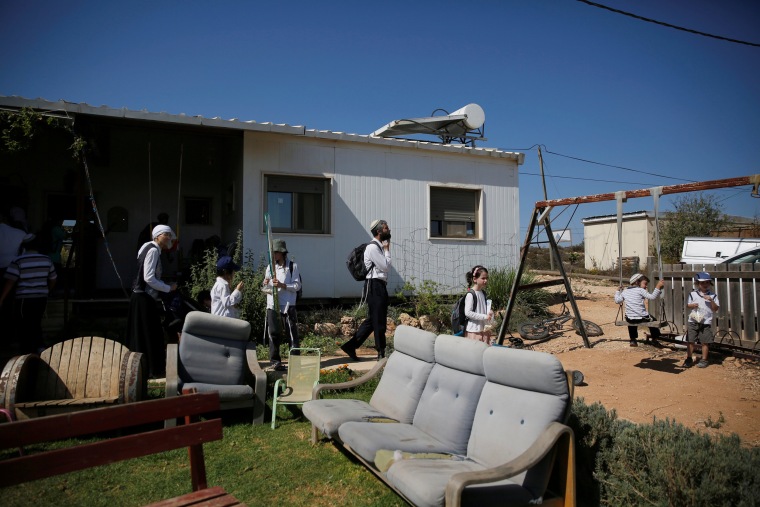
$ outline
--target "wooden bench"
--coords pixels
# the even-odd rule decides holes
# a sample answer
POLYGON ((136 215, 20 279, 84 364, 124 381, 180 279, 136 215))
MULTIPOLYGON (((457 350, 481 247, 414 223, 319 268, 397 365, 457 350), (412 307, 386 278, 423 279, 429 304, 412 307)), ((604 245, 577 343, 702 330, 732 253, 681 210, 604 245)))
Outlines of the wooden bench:
POLYGON ((134 403, 53 416, 0 424, 0 450, 8 449, 133 427, 132 432, 123 436, 25 455, 0 461, 0 488, 92 467, 180 448, 188 446, 192 493, 153 504, 158 506, 209 505, 231 506, 243 504, 219 487, 208 488, 202 443, 223 439, 221 418, 199 421, 194 416, 220 410, 219 393, 203 393, 134 403), (185 424, 170 428, 161 427, 165 419, 185 416, 185 424))
POLYGON ((59 343, 43 351, 40 355, 30 354, 15 357, 8 361, 0 376, 0 407, 10 410, 18 420, 138 401, 143 398, 147 389, 147 379, 144 372, 141 353, 133 352, 120 343, 100 337, 79 337, 59 343))

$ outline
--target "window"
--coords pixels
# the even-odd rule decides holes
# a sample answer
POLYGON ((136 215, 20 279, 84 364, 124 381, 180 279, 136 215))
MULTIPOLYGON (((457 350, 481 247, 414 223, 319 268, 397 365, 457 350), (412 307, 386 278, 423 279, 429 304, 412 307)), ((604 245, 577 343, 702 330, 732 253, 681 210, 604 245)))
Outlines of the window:
POLYGON ((269 213, 273 232, 288 232, 318 234, 330 234, 329 222, 330 212, 330 180, 325 178, 312 178, 288 176, 270 176, 265 176, 266 198, 266 211, 269 213))
POLYGON ((476 190, 446 187, 430 187, 430 237, 476 239, 480 238, 479 216, 480 190, 476 190))

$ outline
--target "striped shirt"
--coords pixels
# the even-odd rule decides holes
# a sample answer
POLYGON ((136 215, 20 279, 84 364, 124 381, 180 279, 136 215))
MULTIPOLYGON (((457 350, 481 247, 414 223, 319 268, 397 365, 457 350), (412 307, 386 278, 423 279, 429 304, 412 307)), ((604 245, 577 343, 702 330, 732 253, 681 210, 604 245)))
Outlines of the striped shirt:
POLYGON ((652 300, 657 299, 662 292, 659 288, 655 288, 652 293, 648 293, 647 290, 639 286, 630 286, 621 291, 616 291, 614 298, 616 304, 620 304, 625 300, 625 315, 630 319, 635 320, 650 317, 644 303, 645 299, 652 300))
POLYGON ((9 264, 5 275, 5 279, 17 281, 16 293, 15 297, 19 299, 28 298, 33 298, 48 297, 49 293, 49 282, 54 280, 58 277, 52 262, 48 256, 34 252, 23 254, 16 258, 9 264))

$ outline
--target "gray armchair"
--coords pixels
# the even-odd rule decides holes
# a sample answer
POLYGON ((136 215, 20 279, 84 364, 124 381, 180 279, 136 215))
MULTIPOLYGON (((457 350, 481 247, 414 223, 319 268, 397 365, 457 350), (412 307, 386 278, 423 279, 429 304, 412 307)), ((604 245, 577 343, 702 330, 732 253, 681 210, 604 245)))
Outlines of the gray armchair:
MULTIPOLYGON (((169 344, 167 349, 166 384, 166 397, 178 396, 185 390, 195 389, 198 393, 219 392, 222 410, 227 409, 253 407, 253 424, 263 424, 264 420, 267 378, 266 374, 260 367, 257 360, 255 343, 249 341, 250 324, 246 321, 194 311, 189 313, 185 320, 179 344, 169 344)), ((166 426, 172 426, 177 422, 168 420, 166 426)))

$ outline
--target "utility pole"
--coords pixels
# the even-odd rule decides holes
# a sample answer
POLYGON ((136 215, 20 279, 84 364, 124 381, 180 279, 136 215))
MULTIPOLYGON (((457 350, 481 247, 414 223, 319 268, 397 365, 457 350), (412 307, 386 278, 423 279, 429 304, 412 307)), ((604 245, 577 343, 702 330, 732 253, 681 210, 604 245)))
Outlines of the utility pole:
MULTIPOLYGON (((543 161, 541 148, 540 145, 537 148, 543 189, 544 197, 545 200, 548 200, 548 196, 546 186, 543 161)), ((554 254, 551 248, 549 250, 550 270, 553 271, 554 269, 554 254)), ((547 223, 549 220, 548 211, 546 217, 547 223)))

